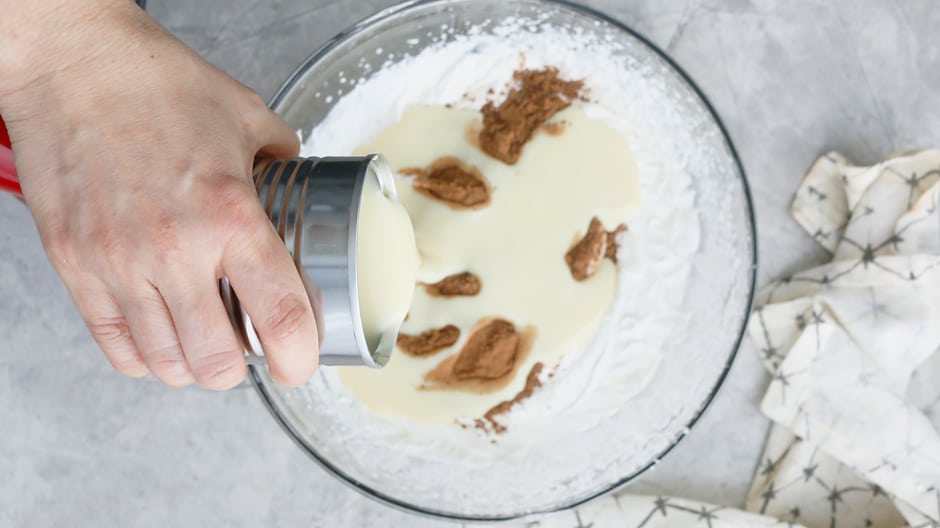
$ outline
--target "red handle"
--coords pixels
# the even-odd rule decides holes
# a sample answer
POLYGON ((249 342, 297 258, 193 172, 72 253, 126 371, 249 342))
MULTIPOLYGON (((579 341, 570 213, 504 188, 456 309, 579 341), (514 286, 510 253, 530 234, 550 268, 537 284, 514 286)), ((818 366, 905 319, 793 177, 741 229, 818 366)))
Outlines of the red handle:
POLYGON ((0 145, 5 146, 8 148, 11 148, 11 141, 8 134, 5 124, 0 116, 0 145))
POLYGON ((22 190, 19 184, 14 163, 10 139, 4 123, 0 117, 0 191, 9 192, 19 197, 22 197, 22 190))

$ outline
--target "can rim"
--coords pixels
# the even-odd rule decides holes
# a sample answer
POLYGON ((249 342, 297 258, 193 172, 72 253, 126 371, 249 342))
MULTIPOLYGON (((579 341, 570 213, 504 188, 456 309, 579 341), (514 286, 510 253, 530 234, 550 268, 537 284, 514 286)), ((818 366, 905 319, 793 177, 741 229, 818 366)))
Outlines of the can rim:
POLYGON ((358 276, 358 240, 359 222, 363 192, 366 179, 374 176, 384 193, 389 182, 394 190, 394 181, 388 182, 391 176, 389 163, 380 154, 369 154, 357 172, 355 184, 353 188, 353 198, 349 211, 347 242, 347 277, 350 311, 352 316, 355 341, 366 366, 373 368, 383 368, 390 359, 398 329, 384 331, 374 349, 370 347, 364 331, 359 299, 358 276))

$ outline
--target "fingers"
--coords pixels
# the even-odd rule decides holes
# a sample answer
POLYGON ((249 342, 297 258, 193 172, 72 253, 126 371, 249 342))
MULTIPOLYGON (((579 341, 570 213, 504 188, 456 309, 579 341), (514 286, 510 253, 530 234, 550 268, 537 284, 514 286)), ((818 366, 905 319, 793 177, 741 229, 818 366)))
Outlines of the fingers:
MULTIPOLYGON (((222 263, 224 272, 258 333, 267 358, 272 376, 277 382, 289 386, 297 386, 307 381, 313 374, 317 365, 319 344, 318 331, 311 304, 292 259, 269 223, 259 221, 254 234, 249 234, 226 250, 222 263)), ((259 207, 259 218, 264 218, 259 207)))
POLYGON ((282 159, 289 159, 298 155, 300 148, 300 141, 296 131, 275 113, 267 108, 258 117, 258 143, 255 149, 261 157, 268 157, 282 159))
POLYGON ((215 278, 201 277, 206 280, 179 281, 162 293, 149 284, 118 303, 102 283, 71 290, 89 329, 115 370, 130 377, 141 378, 151 373, 162 382, 173 387, 184 387, 196 382, 203 387, 214 390, 226 390, 240 384, 247 374, 244 354, 221 302, 215 278))
POLYGON ((133 339, 130 328, 118 305, 103 284, 89 277, 81 281, 82 286, 69 288, 81 314, 94 339, 114 368, 120 373, 133 378, 140 378, 148 375, 150 371, 140 354, 133 339))
POLYGON ((168 309, 159 291, 149 283, 128 292, 128 298, 119 300, 120 307, 124 314, 140 355, 152 374, 170 387, 184 387, 193 383, 194 377, 184 356, 182 347, 168 309))
POLYGON ((247 374, 244 352, 236 336, 219 295, 217 280, 214 276, 193 274, 171 282, 161 288, 182 346, 183 354, 196 382, 203 387, 214 390, 227 390, 242 382, 247 374))

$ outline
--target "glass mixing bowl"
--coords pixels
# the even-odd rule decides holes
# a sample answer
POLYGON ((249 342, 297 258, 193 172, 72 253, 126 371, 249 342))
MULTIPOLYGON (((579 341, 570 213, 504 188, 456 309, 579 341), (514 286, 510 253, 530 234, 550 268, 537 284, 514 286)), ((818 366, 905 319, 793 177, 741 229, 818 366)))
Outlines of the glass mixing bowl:
MULTIPOLYGON (((753 213, 743 170, 721 122, 701 92, 673 61, 641 36, 616 21, 584 7, 556 0, 436 0, 406 3, 378 13, 347 30, 322 47, 292 75, 274 99, 271 106, 293 126, 307 135, 325 116, 349 87, 346 80, 370 76, 389 58, 415 54, 424 47, 475 28, 488 27, 487 22, 514 17, 567 28, 617 42, 625 64, 642 69, 644 77, 668 95, 668 112, 679 115, 690 139, 684 147, 706 153, 707 162, 689 165, 701 229, 701 243, 694 257, 685 300, 694 316, 680 346, 661 351, 663 358, 649 385, 608 418, 572 440, 547 438, 527 456, 516 457, 510 462, 466 471, 455 479, 453 465, 439 458, 402 453, 390 446, 377 446, 332 420, 302 395, 302 389, 286 389, 274 383, 263 368, 251 367, 251 378, 274 417, 303 450, 335 476, 366 495, 408 511, 459 520, 490 521, 527 518, 579 505, 624 485, 654 465, 685 436, 714 397, 728 371, 743 334, 754 289, 756 252, 753 213), (545 469, 539 449, 549 449, 553 456, 552 472, 545 469)), ((535 23, 525 30, 539 31, 535 23)))

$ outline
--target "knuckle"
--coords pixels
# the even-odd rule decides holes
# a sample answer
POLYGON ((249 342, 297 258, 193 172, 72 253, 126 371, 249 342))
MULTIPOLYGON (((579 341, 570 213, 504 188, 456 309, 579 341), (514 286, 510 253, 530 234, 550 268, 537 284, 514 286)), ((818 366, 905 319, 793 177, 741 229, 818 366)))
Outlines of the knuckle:
POLYGON ((104 224, 97 227, 91 234, 89 238, 91 245, 101 250, 104 254, 113 255, 123 252, 124 247, 124 243, 115 227, 116 226, 104 224))
POLYGON ((149 371, 144 362, 138 357, 134 356, 130 356, 130 357, 108 358, 113 368, 119 373, 129 377, 136 378, 142 377, 149 373, 149 371))
POLYGON ((87 326, 95 340, 99 342, 103 348, 113 347, 119 345, 125 345, 129 343, 131 339, 131 334, 130 329, 126 321, 123 317, 115 317, 111 318, 99 318, 86 321, 87 326))
POLYGON ((307 382, 314 374, 318 366, 318 358, 315 354, 310 360, 299 366, 288 370, 277 368, 272 364, 272 373, 276 381, 280 384, 289 387, 297 387, 307 382))
POLYGON ((243 104, 252 109, 267 111, 267 105, 261 96, 255 91, 244 85, 239 85, 240 96, 243 104))
POLYGON ((150 369, 154 374, 157 377, 166 384, 173 387, 182 387, 191 384, 193 380, 193 376, 182 354, 182 351, 178 344, 173 344, 162 347, 145 351, 141 351, 144 358, 148 358, 150 369))
POLYGON ((44 246, 50 261, 55 268, 60 270, 76 266, 76 248, 72 238, 66 231, 56 231, 45 236, 44 246))
POLYGON ((221 185, 217 191, 214 224, 227 236, 242 235, 253 232, 259 225, 265 225, 260 221, 263 217, 261 206, 254 188, 244 182, 234 180, 221 185))
POLYGON ((224 390, 235 386, 245 378, 246 374, 241 350, 229 349, 208 354, 195 359, 191 361, 191 369, 196 382, 209 389, 224 390))
POLYGON ((122 236, 118 230, 118 226, 100 226, 92 232, 88 239, 88 243, 83 250, 101 269, 107 269, 121 277, 130 271, 132 262, 132 253, 127 246, 128 242, 122 236))
POLYGON ((311 314, 308 301, 293 293, 288 293, 281 297, 267 313, 271 314, 265 320, 261 330, 263 340, 276 342, 288 339, 300 331, 311 314))
POLYGON ((166 265, 170 265, 181 262, 179 236, 180 232, 179 219, 174 215, 164 213, 158 216, 154 223, 152 236, 148 243, 152 245, 157 261, 161 264, 166 265))

